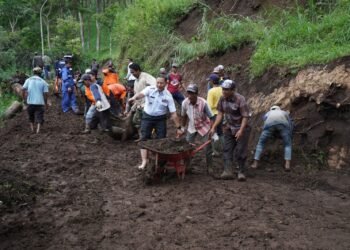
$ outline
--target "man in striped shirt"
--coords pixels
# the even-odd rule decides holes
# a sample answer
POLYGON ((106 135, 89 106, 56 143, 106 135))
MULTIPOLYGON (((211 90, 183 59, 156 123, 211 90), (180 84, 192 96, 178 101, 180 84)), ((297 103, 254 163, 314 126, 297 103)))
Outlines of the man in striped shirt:
MULTIPOLYGON (((183 101, 182 106, 181 114, 182 120, 182 128, 183 134, 185 130, 184 128, 188 123, 187 130, 186 140, 191 143, 195 142, 196 137, 199 137, 199 140, 203 143, 208 140, 208 133, 212 125, 210 120, 214 117, 205 99, 201 97, 198 97, 198 88, 196 84, 190 84, 186 90, 188 97, 183 101)), ((206 158, 207 170, 208 174, 213 174, 212 161, 212 148, 210 144, 206 148, 206 158)))

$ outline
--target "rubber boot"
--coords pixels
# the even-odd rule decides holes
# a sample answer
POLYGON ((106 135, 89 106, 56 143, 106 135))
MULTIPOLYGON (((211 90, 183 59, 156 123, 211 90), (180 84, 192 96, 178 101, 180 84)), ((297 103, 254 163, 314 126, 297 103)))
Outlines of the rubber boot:
POLYGON ((238 181, 246 181, 246 177, 244 173, 244 163, 242 166, 242 164, 238 166, 238 173, 237 175, 238 181))
POLYGON ((207 174, 211 176, 214 174, 213 164, 212 160, 207 160, 207 174))
POLYGON ((224 167, 224 171, 223 172, 220 176, 220 179, 226 180, 233 179, 232 164, 230 164, 226 163, 224 167))
POLYGON ((89 134, 91 132, 89 124, 85 124, 85 128, 83 132, 81 133, 85 134, 89 134))

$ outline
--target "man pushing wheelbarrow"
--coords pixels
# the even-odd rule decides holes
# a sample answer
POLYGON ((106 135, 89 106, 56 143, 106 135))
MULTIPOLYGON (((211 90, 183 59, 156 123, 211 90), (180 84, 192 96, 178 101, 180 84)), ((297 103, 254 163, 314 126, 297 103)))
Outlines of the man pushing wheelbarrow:
MULTIPOLYGON (((176 133, 178 138, 184 134, 186 125, 188 122, 188 132, 186 138, 188 142, 193 143, 196 137, 200 137, 201 141, 207 141, 211 124, 210 120, 213 116, 205 100, 198 96, 198 87, 194 84, 190 84, 186 90, 188 95, 188 97, 183 102, 181 115, 182 117, 182 127, 177 116, 174 101, 170 93, 165 88, 166 82, 164 77, 158 77, 156 87, 148 86, 140 93, 129 99, 131 103, 138 99, 145 98, 145 105, 141 123, 141 131, 142 141, 151 139, 153 130, 155 130, 157 139, 166 138, 166 116, 168 111, 169 111, 177 129, 176 133)), ((141 143, 141 153, 142 163, 138 167, 139 170, 145 169, 147 162, 147 150, 144 143, 141 143)), ((211 147, 207 145, 206 150, 207 169, 209 173, 212 173, 212 156, 211 147)), ((185 157, 188 164, 182 164, 190 166, 190 157, 185 157)), ((185 154, 192 154, 192 150, 187 150, 185 154)))

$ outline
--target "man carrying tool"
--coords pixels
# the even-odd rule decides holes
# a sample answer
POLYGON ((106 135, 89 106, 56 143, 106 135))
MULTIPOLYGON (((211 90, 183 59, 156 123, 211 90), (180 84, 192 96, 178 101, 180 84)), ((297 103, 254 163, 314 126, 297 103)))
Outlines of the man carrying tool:
POLYGON ((293 127, 292 122, 289 115, 286 111, 281 110, 280 106, 272 106, 269 111, 263 116, 264 122, 263 130, 258 142, 255 153, 253 165, 251 167, 255 169, 258 167, 258 162, 264 147, 267 140, 275 135, 281 136, 284 144, 284 151, 285 165, 284 167, 286 171, 290 171, 290 165, 292 150, 292 131, 293 127))
MULTIPOLYGON (((166 80, 163 76, 156 78, 156 86, 149 86, 144 89, 140 92, 136 94, 127 101, 130 103, 132 103, 143 98, 145 99, 145 103, 144 108, 142 115, 141 126, 141 140, 146 140, 151 139, 152 131, 155 130, 157 139, 165 138, 167 132, 166 128, 167 114, 170 111, 171 117, 177 128, 177 132, 179 133, 181 128, 179 120, 176 113, 175 103, 170 92, 165 89, 166 85, 166 80)), ((141 149, 141 154, 142 162, 138 169, 143 170, 147 163, 147 149, 141 149)))
MULTIPOLYGON (((186 90, 188 97, 183 101, 181 111, 182 125, 181 130, 183 134, 185 130, 184 128, 188 124, 187 128, 187 132, 186 139, 189 143, 194 143, 197 136, 200 140, 203 143, 209 140, 209 132, 212 125, 210 119, 215 118, 211 111, 205 99, 201 97, 198 97, 198 88, 196 84, 190 84, 186 90)), ((210 142, 206 147, 206 155, 207 173, 211 175, 213 174, 213 170, 212 149, 210 142)))
POLYGON ((42 69, 39 67, 35 67, 33 70, 34 75, 26 80, 23 86, 23 98, 28 105, 27 111, 29 116, 30 124, 31 131, 34 132, 34 124, 37 123, 36 133, 39 133, 41 125, 44 123, 44 115, 45 107, 48 107, 47 103, 48 95, 48 84, 40 77, 42 73, 42 69))
POLYGON ((92 74, 86 74, 86 73, 82 75, 81 79, 84 83, 85 87, 85 94, 87 98, 91 104, 86 114, 85 119, 85 129, 82 133, 90 133, 90 129, 95 129, 100 122, 102 130, 106 132, 110 131, 110 126, 111 128, 109 117, 109 111, 110 105, 102 89, 102 87, 97 84, 96 79, 92 77, 92 74))
POLYGON ((233 173, 232 168, 233 162, 233 154, 235 150, 235 156, 238 166, 238 180, 243 181, 246 179, 245 174, 245 164, 247 156, 248 142, 250 132, 250 128, 248 124, 248 120, 250 115, 248 106, 244 97, 235 91, 236 85, 234 81, 230 80, 225 80, 222 84, 223 95, 220 99, 217 107, 218 113, 214 124, 211 129, 210 134, 214 136, 217 126, 222 122, 224 115, 226 123, 223 128, 224 138, 224 170, 220 177, 223 179, 233 179, 233 173))

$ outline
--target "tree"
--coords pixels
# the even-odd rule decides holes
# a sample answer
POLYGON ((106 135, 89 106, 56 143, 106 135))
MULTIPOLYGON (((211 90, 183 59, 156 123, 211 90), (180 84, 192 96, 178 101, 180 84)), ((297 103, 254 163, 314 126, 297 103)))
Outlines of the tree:
POLYGON ((10 27, 11 31, 11 32, 15 32, 16 26, 18 24, 19 20, 24 18, 26 14, 28 14, 31 10, 28 5, 27 1, 21 0, 14 1, 12 0, 0 0, 0 11, 1 17, 6 23, 7 21, 10 27))

